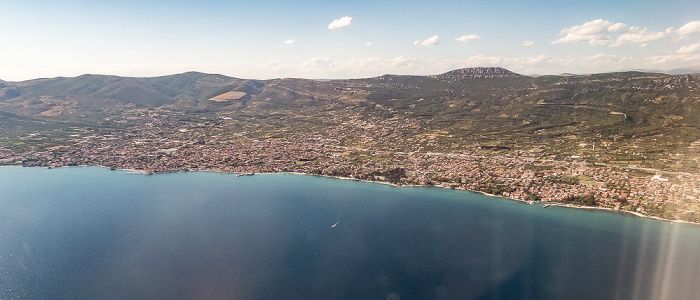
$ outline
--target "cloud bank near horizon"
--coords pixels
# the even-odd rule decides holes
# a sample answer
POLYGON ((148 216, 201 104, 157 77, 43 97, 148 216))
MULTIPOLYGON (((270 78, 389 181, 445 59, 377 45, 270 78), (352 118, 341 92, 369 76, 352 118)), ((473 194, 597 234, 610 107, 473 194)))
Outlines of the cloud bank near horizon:
POLYGON ((654 31, 650 30, 646 27, 636 26, 629 26, 623 23, 617 23, 610 21, 601 19, 597 19, 583 24, 562 29, 560 34, 565 36, 551 42, 551 44, 556 44, 573 43, 585 41, 592 46, 601 46, 618 47, 633 44, 638 44, 643 47, 647 46, 646 42, 656 41, 665 39, 676 40, 683 40, 694 34, 700 33, 700 21, 693 21, 685 24, 677 30, 670 27, 663 31, 654 31))
POLYGON ((504 57, 502 56, 476 55, 463 59, 424 58, 401 55, 391 58, 374 57, 341 61, 336 61, 328 57, 320 57, 312 58, 299 65, 290 65, 279 67, 279 77, 292 77, 338 79, 372 77, 387 74, 412 75, 434 75, 457 69, 471 67, 502 67, 524 75, 556 75, 566 73, 587 74, 647 69, 648 70, 669 70, 673 68, 665 68, 671 63, 676 63, 680 66, 691 66, 687 63, 700 61, 700 42, 678 51, 684 53, 676 53, 665 56, 657 56, 646 58, 634 58, 602 53, 583 57, 569 56, 560 57, 545 55, 504 57))

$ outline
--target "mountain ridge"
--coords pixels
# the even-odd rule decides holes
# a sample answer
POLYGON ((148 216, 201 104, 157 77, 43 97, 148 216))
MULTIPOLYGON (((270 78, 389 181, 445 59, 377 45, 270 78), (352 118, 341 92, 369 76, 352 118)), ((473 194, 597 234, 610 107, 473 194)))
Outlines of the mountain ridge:
MULTIPOLYGON (((404 75, 385 75, 369 78, 320 81, 298 78, 285 78, 265 80, 242 79, 218 74, 191 72, 155 77, 122 77, 110 75, 86 75, 3 83, 0 87, 0 112, 8 113, 17 125, 13 130, 21 132, 48 124, 67 126, 71 124, 105 124, 104 120, 136 110, 163 110, 178 114, 224 115, 237 120, 235 128, 248 128, 250 124, 281 129, 290 126, 310 126, 310 132, 325 132, 329 126, 339 126, 340 120, 364 120, 369 123, 378 120, 404 119, 421 124, 422 130, 405 135, 412 136, 424 149, 447 150, 448 143, 429 144, 422 136, 434 132, 445 132, 462 142, 449 142, 461 146, 490 144, 509 148, 536 147, 546 140, 557 139, 568 153, 579 152, 576 145, 587 144, 601 139, 620 144, 629 154, 638 143, 646 143, 664 151, 685 153, 690 144, 700 139, 700 74, 671 75, 633 71, 568 76, 552 75, 533 77, 518 74, 502 68, 466 68, 428 76, 404 75), (501 139, 502 134, 513 138, 501 139)), ((346 145, 351 146, 357 139, 347 138, 346 145)), ((631 155, 617 154, 621 158, 631 155)))

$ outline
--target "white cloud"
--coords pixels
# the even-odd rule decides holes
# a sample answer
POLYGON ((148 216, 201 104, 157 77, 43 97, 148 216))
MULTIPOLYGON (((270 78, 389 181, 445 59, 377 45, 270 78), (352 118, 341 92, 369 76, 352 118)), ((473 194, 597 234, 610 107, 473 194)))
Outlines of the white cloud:
POLYGON ((522 46, 526 46, 524 47, 530 46, 534 44, 534 41, 528 40, 526 40, 522 42, 522 46))
MULTIPOLYGON (((642 28, 632 26, 626 31, 617 38, 615 42, 610 45, 612 47, 623 46, 628 44, 637 43, 643 43, 662 39, 666 37, 667 33, 665 32, 650 32, 646 27, 642 28)), ((670 32, 670 28, 669 30, 667 32, 670 32)))
POLYGON ((616 23, 608 27, 608 32, 613 33, 614 33, 627 26, 623 23, 616 23))
POLYGON ((341 17, 343 18, 333 20, 328 26, 328 29, 334 30, 351 26, 354 22, 353 18, 348 16, 341 17))
POLYGON ((364 43, 364 46, 371 46, 374 44, 371 42, 368 42, 364 43))
POLYGON ((687 46, 680 47, 676 52, 680 54, 689 54, 699 52, 700 48, 700 42, 687 46))
POLYGON ((700 33, 700 21, 692 21, 679 28, 679 29, 674 32, 677 34, 683 36, 700 33))
POLYGON ((697 64, 698 61, 700 61, 700 53, 690 53, 686 54, 675 54, 663 56, 650 57, 641 59, 640 60, 643 64, 649 65, 648 69, 668 69, 686 67, 692 64, 697 64))
POLYGON ((331 59, 327 57, 316 57, 305 61, 302 65, 304 67, 322 68, 326 68, 333 67, 335 64, 332 59, 331 59))
POLYGON ((603 45, 608 43, 611 34, 616 32, 626 27, 627 25, 620 23, 614 23, 610 21, 599 19, 582 24, 564 29, 559 33, 565 36, 550 43, 555 44, 566 43, 583 41, 587 41, 591 45, 603 45))
POLYGON ((700 33, 700 21, 694 21, 687 23, 677 30, 669 28, 664 31, 650 31, 647 27, 635 26, 628 26, 622 23, 616 23, 606 20, 598 19, 583 24, 563 29, 560 33, 563 37, 551 42, 552 44, 569 43, 586 41, 593 46, 607 45, 611 47, 617 47, 632 44, 639 44, 640 48, 648 46, 648 42, 666 39, 676 41, 684 39, 691 34, 700 33))
POLYGON ((290 40, 287 40, 283 43, 285 44, 292 45, 290 44, 294 44, 297 42, 293 39, 288 39, 290 40))
POLYGON ((391 60, 392 65, 395 67, 400 67, 405 68, 409 67, 411 68, 415 67, 416 63, 417 63, 417 59, 411 58, 405 55, 401 55, 401 56, 395 58, 391 60))
POLYGON ((416 41, 415 40, 414 45, 423 46, 430 46, 438 44, 438 35, 436 35, 423 41, 416 41))
POLYGON ((455 38, 455 41, 463 42, 467 42, 471 41, 478 40, 481 38, 479 35, 464 35, 458 38, 455 38))
POLYGON ((617 55, 607 54, 601 53, 596 55, 584 57, 583 56, 582 60, 587 61, 596 61, 607 60, 605 61, 615 60, 617 57, 617 55))
POLYGON ((280 65, 279 61, 273 60, 267 61, 266 68, 278 70, 280 69, 280 65))

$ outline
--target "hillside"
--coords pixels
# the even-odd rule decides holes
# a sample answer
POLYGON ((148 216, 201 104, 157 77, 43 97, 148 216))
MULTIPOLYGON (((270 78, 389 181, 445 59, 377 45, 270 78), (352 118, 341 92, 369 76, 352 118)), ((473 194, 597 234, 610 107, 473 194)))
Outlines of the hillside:
POLYGON ((400 120, 406 129, 382 142, 355 134, 345 135, 340 143, 344 146, 368 146, 397 151, 459 151, 481 146, 515 150, 543 147, 553 154, 590 156, 599 162, 640 165, 671 170, 697 172, 697 153, 692 143, 700 140, 700 74, 674 76, 655 73, 629 72, 585 75, 528 77, 500 68, 467 68, 432 76, 387 75, 365 79, 317 81, 302 79, 249 80, 195 72, 151 78, 131 78, 101 75, 84 75, 72 78, 41 79, 12 83, 0 82, 0 119, 4 124, 2 132, 5 138, 36 132, 40 128, 111 127, 117 130, 125 125, 104 121, 131 111, 150 110, 169 111, 190 120, 195 115, 224 116, 230 119, 227 126, 233 130, 245 130, 262 138, 276 136, 284 132, 300 130, 324 135, 331 131, 359 133, 363 130, 361 124, 379 126, 400 120))
POLYGON ((500 68, 466 68, 432 76, 385 75, 371 78, 322 81, 292 78, 259 81, 192 72, 152 78, 131 78, 97 75, 0 83, 0 165, 44 166, 49 167, 93 165, 139 170, 148 174, 195 170, 245 173, 290 172, 344 177, 404 185, 429 185, 485 192, 528 202, 544 201, 550 204, 597 206, 664 218, 700 223, 700 201, 697 188, 700 184, 700 74, 675 75, 638 72, 528 77, 500 68))

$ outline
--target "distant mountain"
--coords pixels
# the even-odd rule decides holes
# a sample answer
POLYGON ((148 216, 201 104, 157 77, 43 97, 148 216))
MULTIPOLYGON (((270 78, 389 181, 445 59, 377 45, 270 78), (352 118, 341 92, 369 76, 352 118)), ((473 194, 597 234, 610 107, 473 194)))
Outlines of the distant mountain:
POLYGON ((694 66, 690 67, 673 69, 666 71, 662 72, 670 75, 678 75, 693 74, 700 73, 700 66, 694 66))
MULTIPOLYGON (((507 104, 514 99, 526 100, 535 103, 564 101, 573 104, 583 101, 590 103, 600 102, 611 93, 626 93, 637 94, 634 89, 655 90, 657 94, 668 88, 668 82, 678 82, 684 89, 693 88, 697 76, 689 75, 674 76, 639 72, 624 72, 584 75, 566 74, 529 77, 498 67, 492 68, 466 68, 430 76, 385 75, 374 78, 320 81, 303 79, 248 80, 219 75, 194 72, 150 78, 137 78, 87 74, 71 78, 38 79, 20 82, 0 82, 0 103, 5 110, 30 111, 40 111, 41 107, 69 105, 78 112, 83 108, 96 109, 131 107, 211 110, 250 109, 266 107, 270 108, 300 105, 325 102, 343 102, 354 99, 383 102, 390 100, 430 99, 458 103, 494 103, 507 104)), ((423 103, 412 103, 419 106, 423 103)))
POLYGON ((660 73, 670 75, 682 75, 695 74, 700 73, 700 66, 690 66, 688 67, 671 69, 669 70, 644 69, 635 69, 630 71, 633 71, 649 73, 660 73))
POLYGON ((202 109, 208 108, 205 100, 233 90, 240 90, 249 93, 258 93, 260 85, 248 80, 233 78, 226 76, 191 72, 181 74, 148 78, 136 78, 88 74, 70 78, 39 79, 13 83, 1 83, 0 88, 0 100, 9 108, 15 107, 14 112, 35 113, 58 107, 67 106, 72 109, 58 109, 61 113, 71 111, 80 112, 86 109, 115 109, 127 107, 136 107, 151 108, 169 106, 184 108, 195 108, 202 104, 202 109))

